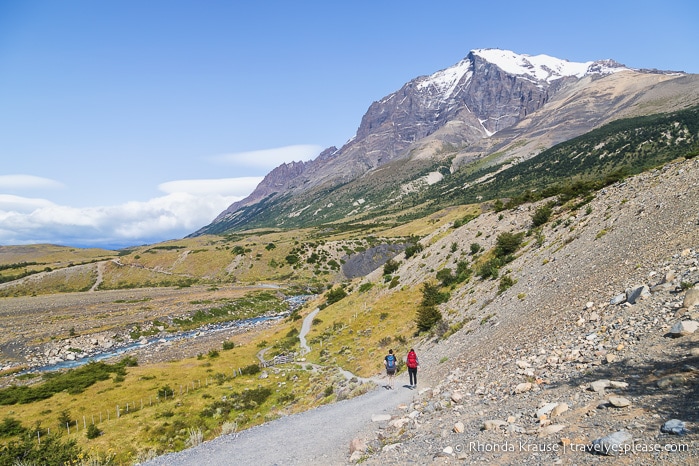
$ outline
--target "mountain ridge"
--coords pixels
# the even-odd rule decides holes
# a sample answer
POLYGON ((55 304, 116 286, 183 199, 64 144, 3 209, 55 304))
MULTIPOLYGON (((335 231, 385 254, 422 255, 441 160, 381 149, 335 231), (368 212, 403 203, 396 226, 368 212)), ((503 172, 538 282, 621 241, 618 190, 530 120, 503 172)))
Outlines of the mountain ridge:
POLYGON ((207 225, 189 236, 264 227, 311 226, 347 216, 351 209, 341 207, 340 198, 362 203, 359 210, 379 212, 386 207, 366 203, 363 189, 358 188, 370 174, 376 187, 399 189, 403 185, 413 185, 429 173, 440 169, 446 184, 451 174, 474 162, 488 158, 490 164, 500 164, 509 159, 525 160, 554 145, 585 133, 617 118, 674 110, 699 103, 699 77, 676 72, 634 70, 609 59, 576 63, 544 55, 531 56, 498 49, 475 49, 453 66, 409 81, 398 90, 371 104, 362 119, 355 136, 340 148, 329 147, 315 159, 302 163, 284 164, 274 169, 247 198, 231 205, 207 225), (276 215, 265 219, 263 212, 275 210, 276 215), (398 161, 391 173, 383 169, 398 161), (331 193, 336 193, 335 201, 325 202, 331 193))

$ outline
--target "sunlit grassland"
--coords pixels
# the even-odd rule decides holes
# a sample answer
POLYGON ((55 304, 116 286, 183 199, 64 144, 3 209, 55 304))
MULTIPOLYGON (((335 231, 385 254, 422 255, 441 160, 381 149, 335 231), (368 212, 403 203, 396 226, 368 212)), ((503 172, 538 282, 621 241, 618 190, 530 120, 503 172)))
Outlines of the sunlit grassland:
POLYGON ((102 260, 118 256, 118 252, 109 250, 94 248, 74 248, 70 247, 46 244, 35 244, 37 245, 13 246, 0 246, 0 265, 4 265, 25 262, 29 263, 36 262, 37 270, 42 270, 48 266, 52 268, 61 267, 71 264, 78 264, 92 262, 96 260, 102 260))
POLYGON ((171 274, 163 271, 140 267, 130 267, 109 262, 105 264, 104 271, 103 280, 99 286, 99 290, 120 289, 135 288, 157 286, 180 286, 194 280, 186 277, 171 274))
POLYGON ((48 272, 41 272, 41 276, 37 275, 30 275, 24 280, 19 280, 13 283, 8 283, 0 289, 0 297, 5 297, 47 294, 59 292, 77 292, 89 290, 95 281, 97 274, 96 265, 92 264, 87 264, 63 269, 59 269, 48 272))
POLYGON ((482 208, 480 204, 472 204, 468 205, 461 205, 452 207, 448 207, 425 217, 416 219, 404 224, 386 230, 382 233, 388 237, 403 236, 407 237, 412 235, 421 237, 432 233, 438 228, 442 226, 447 226, 454 221, 467 215, 478 215, 482 212, 482 208))
POLYGON ((320 311, 317 315, 307 338, 311 347, 308 359, 321 364, 338 365, 359 376, 370 377, 382 371, 384 354, 391 348, 400 356, 407 353, 415 330, 414 320, 421 295, 419 290, 411 288, 388 290, 384 287, 375 287, 365 293, 353 293, 340 301, 320 311))
MULTIPOLYGON (((200 429, 207 440, 221 434, 221 425, 225 422, 235 422, 241 430, 302 408, 306 403, 291 404, 290 400, 301 399, 308 394, 310 373, 301 366, 291 364, 268 370, 269 377, 260 379, 260 374, 237 375, 238 369, 257 364, 256 352, 260 349, 250 342, 237 343, 233 349, 222 350, 179 361, 128 368, 127 373, 122 379, 111 379, 99 382, 77 395, 62 392, 46 400, 24 405, 0 406, 0 418, 11 417, 18 419, 27 427, 39 424, 41 428, 68 435, 66 425, 60 425, 59 417, 65 412, 70 414, 71 438, 75 439, 86 451, 116 452, 116 462, 131 462, 139 452, 152 448, 159 452, 186 447, 189 427, 200 429), (202 412, 215 401, 249 389, 261 388, 269 388, 271 394, 267 400, 253 410, 233 411, 225 416, 202 416, 202 412), (87 439, 85 426, 94 422, 104 434, 92 440, 87 439), (170 395, 163 397, 164 387, 171 389, 170 395)), ((266 338, 266 332, 262 332, 261 338, 266 338)))

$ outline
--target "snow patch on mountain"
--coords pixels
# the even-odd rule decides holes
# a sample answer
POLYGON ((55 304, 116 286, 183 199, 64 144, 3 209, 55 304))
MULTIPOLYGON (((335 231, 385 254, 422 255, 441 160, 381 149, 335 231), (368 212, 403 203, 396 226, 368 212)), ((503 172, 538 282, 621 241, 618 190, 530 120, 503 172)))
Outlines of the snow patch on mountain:
POLYGON ((493 64, 509 74, 520 76, 528 76, 538 81, 551 82, 564 77, 572 76, 581 78, 588 74, 607 74, 629 69, 612 61, 602 61, 572 62, 542 54, 534 56, 523 54, 517 54, 511 51, 491 48, 473 50, 472 53, 493 64))
MULTIPOLYGON (((498 67, 508 74, 530 78, 536 82, 544 81, 549 83, 558 79, 571 76, 581 78, 589 74, 607 74, 629 69, 611 60, 606 60, 582 62, 572 62, 542 54, 534 56, 520 54, 507 50, 489 48, 472 50, 471 53, 498 67)), ((465 58, 455 65, 418 79, 416 83, 417 90, 440 95, 442 100, 446 100, 455 93, 460 83, 467 84, 473 75, 473 61, 469 58, 465 58)), ((392 94, 381 102, 384 103, 396 96, 392 94)))
POLYGON ((427 88, 432 87, 446 99, 454 92, 459 82, 466 76, 466 80, 470 79, 472 73, 470 70, 472 65, 470 60, 464 59, 455 65, 446 69, 438 71, 420 82, 416 86, 418 90, 423 90, 427 88))

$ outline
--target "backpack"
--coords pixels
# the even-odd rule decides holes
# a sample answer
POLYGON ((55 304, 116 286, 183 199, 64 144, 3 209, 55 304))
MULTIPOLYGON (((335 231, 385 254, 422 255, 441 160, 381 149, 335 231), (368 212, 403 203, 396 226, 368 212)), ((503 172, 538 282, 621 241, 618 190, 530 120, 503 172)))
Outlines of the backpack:
POLYGON ((414 352, 409 352, 407 356, 407 366, 410 368, 417 368, 418 365, 416 353, 414 352))
POLYGON ((390 354, 386 356, 386 360, 387 364, 386 366, 388 370, 394 370, 396 366, 396 359, 394 355, 390 354))

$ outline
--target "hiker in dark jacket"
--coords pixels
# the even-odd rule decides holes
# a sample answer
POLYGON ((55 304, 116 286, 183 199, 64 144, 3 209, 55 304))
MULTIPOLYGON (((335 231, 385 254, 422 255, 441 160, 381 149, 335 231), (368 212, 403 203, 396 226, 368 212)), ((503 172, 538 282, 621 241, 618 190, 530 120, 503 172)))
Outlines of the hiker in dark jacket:
POLYGON ((410 381, 410 388, 416 388, 417 382, 417 370, 419 363, 415 350, 411 348, 407 355, 406 361, 406 365, 408 368, 409 377, 410 381))

